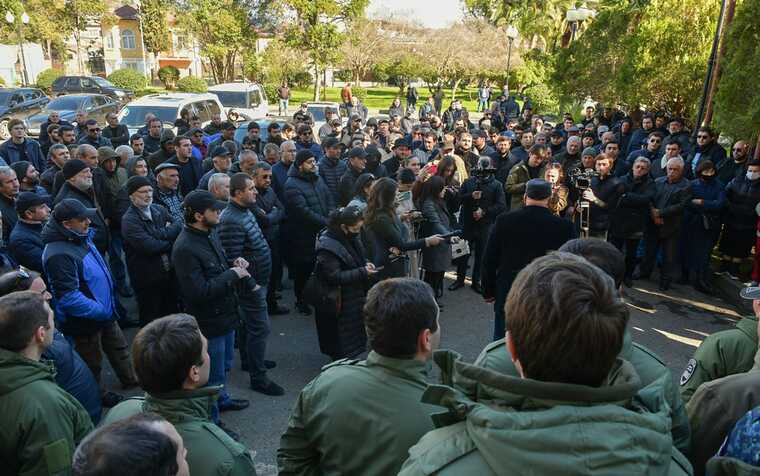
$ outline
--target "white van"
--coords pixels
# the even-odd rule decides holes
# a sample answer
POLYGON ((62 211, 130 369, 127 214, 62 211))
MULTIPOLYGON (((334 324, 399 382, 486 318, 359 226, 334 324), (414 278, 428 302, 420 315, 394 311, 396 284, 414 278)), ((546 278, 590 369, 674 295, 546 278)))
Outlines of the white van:
POLYGON ((223 122, 227 117, 225 112, 216 95, 205 93, 201 94, 187 93, 163 93, 144 96, 132 101, 122 108, 118 115, 119 122, 127 126, 131 135, 145 125, 145 115, 150 112, 163 121, 165 128, 172 128, 175 133, 177 132, 174 121, 181 117, 182 110, 187 110, 190 117, 197 116, 201 121, 201 128, 210 123, 213 115, 219 114, 223 122))
POLYGON ((258 84, 245 81, 247 82, 241 82, 225 83, 209 87, 208 92, 216 95, 221 103, 227 111, 227 115, 233 120, 251 120, 262 119, 267 116, 269 107, 265 92, 262 86, 258 84))

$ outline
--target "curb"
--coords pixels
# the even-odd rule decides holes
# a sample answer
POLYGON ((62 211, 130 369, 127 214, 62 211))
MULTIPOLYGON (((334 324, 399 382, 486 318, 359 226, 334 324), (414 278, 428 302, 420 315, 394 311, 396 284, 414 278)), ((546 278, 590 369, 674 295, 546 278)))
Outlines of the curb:
POLYGON ((742 315, 753 314, 752 301, 743 299, 739 295, 740 290, 744 288, 744 284, 740 281, 732 279, 722 274, 716 274, 712 283, 715 290, 715 294, 732 306, 742 315))

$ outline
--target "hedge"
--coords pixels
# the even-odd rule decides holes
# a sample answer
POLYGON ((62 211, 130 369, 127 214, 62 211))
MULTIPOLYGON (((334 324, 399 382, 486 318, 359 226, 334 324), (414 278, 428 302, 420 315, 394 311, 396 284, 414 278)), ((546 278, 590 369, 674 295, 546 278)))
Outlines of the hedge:
POLYGON ((117 69, 107 77, 110 82, 119 87, 128 89, 135 91, 146 88, 148 83, 146 76, 135 70, 129 68, 117 69))
POLYGON ((201 78, 194 76, 187 76, 182 78, 177 81, 177 89, 183 92, 194 93, 202 93, 207 91, 208 86, 205 80, 201 78))

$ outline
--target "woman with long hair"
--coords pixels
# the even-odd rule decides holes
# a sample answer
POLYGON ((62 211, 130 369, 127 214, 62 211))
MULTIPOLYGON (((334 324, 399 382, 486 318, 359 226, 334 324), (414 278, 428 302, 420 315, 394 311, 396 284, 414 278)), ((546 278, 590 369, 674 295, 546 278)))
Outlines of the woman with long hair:
POLYGON ((362 173, 356 180, 354 187, 354 196, 348 204, 347 206, 355 206, 362 212, 366 209, 369 195, 369 191, 375 179, 374 175, 370 173, 362 173))
POLYGON ((365 242, 370 251, 370 260, 381 270, 376 277, 380 279, 405 276, 408 272, 403 253, 428 247, 435 247, 443 241, 439 236, 431 236, 416 240, 409 240, 410 232, 396 213, 398 185, 396 181, 386 177, 375 181, 370 190, 367 207, 364 213, 364 217, 366 221, 365 234, 365 242))
POLYGON ((334 360, 355 356, 363 352, 367 346, 362 313, 367 290, 370 286, 370 278, 377 272, 375 266, 366 259, 363 246, 359 237, 364 221, 362 214, 356 207, 344 207, 331 212, 326 229, 322 231, 317 240, 315 273, 318 280, 322 281, 327 288, 339 288, 339 297, 336 308, 316 307, 316 323, 320 350, 334 360))
MULTIPOLYGON (((420 200, 423 222, 422 226, 423 234, 430 235, 434 234, 439 235, 451 233, 453 220, 447 208, 445 200, 446 188, 444 178, 437 175, 432 177, 423 184, 420 200)), ((446 243, 439 246, 423 249, 422 266, 424 273, 424 279, 434 290, 438 299, 443 295, 443 276, 452 259, 451 247, 446 243)))

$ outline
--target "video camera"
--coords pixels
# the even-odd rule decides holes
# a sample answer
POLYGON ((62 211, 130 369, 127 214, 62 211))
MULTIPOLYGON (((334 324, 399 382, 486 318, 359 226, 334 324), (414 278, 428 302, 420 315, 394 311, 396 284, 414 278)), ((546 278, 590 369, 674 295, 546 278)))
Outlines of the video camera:
POLYGON ((570 182, 573 187, 579 190, 587 190, 591 188, 591 183, 593 178, 600 176, 595 170, 591 169, 586 169, 576 168, 570 172, 568 177, 570 182))

